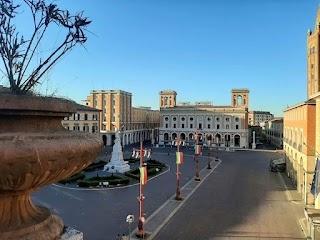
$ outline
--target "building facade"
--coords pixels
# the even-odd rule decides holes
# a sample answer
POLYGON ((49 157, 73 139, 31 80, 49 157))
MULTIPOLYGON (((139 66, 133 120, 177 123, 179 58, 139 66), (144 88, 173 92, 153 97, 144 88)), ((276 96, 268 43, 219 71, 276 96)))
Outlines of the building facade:
POLYGON ((248 124, 251 126, 258 126, 263 122, 268 121, 274 118, 274 115, 269 112, 265 111, 249 111, 248 118, 248 124))
POLYGON ((320 215, 320 195, 313 195, 311 192, 311 187, 315 173, 320 169, 315 171, 316 159, 320 157, 318 153, 320 152, 320 97, 319 68, 320 60, 319 56, 320 38, 320 6, 318 9, 314 31, 313 33, 309 28, 307 36, 307 100, 294 106, 288 108, 284 110, 284 143, 285 157, 287 165, 287 174, 296 185, 302 199, 306 205, 305 212, 307 220, 307 229, 318 229, 313 224, 313 217, 316 210, 320 215), (310 209, 309 205, 313 205, 310 209))
POLYGON ((271 120, 265 122, 264 126, 264 130, 266 139, 266 142, 275 146, 279 149, 283 149, 283 118, 275 118, 271 120))
POLYGON ((132 107, 132 94, 121 90, 92 90, 86 100, 82 101, 83 105, 89 106, 101 110, 100 115, 100 132, 105 145, 113 145, 115 138, 115 133, 117 130, 121 130, 122 142, 125 145, 138 142, 142 140, 150 140, 155 139, 155 134, 159 125, 159 110, 153 110, 149 107, 132 107))
POLYGON ((212 138, 215 143, 219 141, 222 146, 228 145, 228 146, 240 148, 248 148, 248 117, 249 95, 249 89, 233 89, 231 92, 231 105, 227 106, 216 106, 210 105, 210 102, 197 102, 197 104, 192 105, 187 102, 177 105, 176 100, 177 92, 170 90, 160 91, 160 117, 159 140, 159 145, 164 145, 169 144, 178 137, 187 144, 193 145, 195 141, 195 133, 198 132, 198 140, 202 142, 212 138))
POLYGON ((73 114, 69 117, 65 117, 63 121, 62 119, 62 126, 69 130, 82 131, 95 133, 99 133, 100 129, 99 130, 100 122, 100 110, 86 106, 81 105, 77 103, 76 108, 77 112, 73 114))

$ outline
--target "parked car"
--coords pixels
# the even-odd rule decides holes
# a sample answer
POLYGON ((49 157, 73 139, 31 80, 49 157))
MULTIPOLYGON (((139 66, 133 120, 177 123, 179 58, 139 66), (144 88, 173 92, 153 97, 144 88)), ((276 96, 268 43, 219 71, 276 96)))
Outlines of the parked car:
POLYGON ((269 170, 272 172, 284 172, 286 169, 286 163, 284 159, 285 158, 280 158, 282 159, 275 159, 270 161, 269 170))

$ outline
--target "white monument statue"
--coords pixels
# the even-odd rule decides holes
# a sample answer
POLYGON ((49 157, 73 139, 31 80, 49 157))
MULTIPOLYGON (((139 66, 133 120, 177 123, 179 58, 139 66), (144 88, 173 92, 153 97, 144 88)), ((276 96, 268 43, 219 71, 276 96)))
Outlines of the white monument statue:
POLYGON ((116 133, 116 137, 110 162, 105 165, 103 171, 105 171, 113 173, 122 173, 126 172, 130 170, 130 166, 127 161, 124 161, 120 137, 120 131, 117 131, 116 133))

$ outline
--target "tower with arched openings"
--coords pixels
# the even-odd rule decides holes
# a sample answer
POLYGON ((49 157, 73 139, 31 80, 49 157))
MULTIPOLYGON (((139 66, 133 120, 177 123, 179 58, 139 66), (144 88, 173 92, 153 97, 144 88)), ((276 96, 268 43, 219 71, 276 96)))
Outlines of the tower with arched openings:
POLYGON ((231 94, 232 100, 231 105, 234 107, 240 107, 249 108, 249 89, 232 89, 231 94))
POLYGON ((159 93, 160 97, 160 108, 166 108, 175 107, 176 105, 176 98, 177 92, 176 92, 172 90, 164 90, 159 93))

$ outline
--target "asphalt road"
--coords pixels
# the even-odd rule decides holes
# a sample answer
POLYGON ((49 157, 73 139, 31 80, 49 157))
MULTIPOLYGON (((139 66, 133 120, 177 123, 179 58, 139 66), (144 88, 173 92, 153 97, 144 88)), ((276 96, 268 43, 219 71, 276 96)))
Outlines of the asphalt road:
POLYGON ((263 152, 249 151, 241 151, 234 153, 225 153, 221 155, 221 163, 215 172, 210 175, 204 183, 200 186, 195 194, 191 196, 181 209, 175 214, 154 239, 158 240, 171 239, 179 240, 180 239, 186 240, 201 239, 230 240, 234 239, 238 240, 269 239, 305 239, 298 221, 299 218, 303 218, 303 208, 296 203, 288 201, 278 174, 269 172, 268 165, 271 156, 276 156, 276 154, 263 152))
MULTIPOLYGON (((138 219, 139 213, 139 202, 137 198, 139 195, 139 185, 122 188, 98 190, 91 190, 71 189, 50 185, 32 194, 32 198, 35 204, 47 207, 63 218, 65 225, 74 228, 83 232, 85 240, 113 240, 119 234, 129 234, 129 227, 126 221, 127 215, 132 214, 138 219)), ((152 155, 152 159, 155 159, 165 163, 170 167, 168 171, 148 182, 143 191, 145 196, 144 207, 145 218, 151 215, 154 211, 171 197, 176 192, 176 176, 175 149, 167 148, 157 148, 152 155)), ((192 155, 193 151, 187 150, 185 153, 185 163, 180 167, 181 175, 181 187, 195 176, 195 163, 192 155)), ((200 157, 199 165, 201 169, 207 166, 207 157, 200 157)), ((132 225, 132 229, 137 226, 137 222, 132 225)), ((111 153, 110 148, 108 153, 111 153)))
MULTIPOLYGON (((244 151, 222 152, 218 153, 222 161, 218 168, 204 181, 198 189, 157 235, 155 239, 234 239, 280 239, 302 239, 297 220, 300 213, 286 201, 283 188, 276 173, 269 173, 268 168, 269 159, 277 155, 273 153, 244 151)), ((139 203, 137 199, 139 192, 139 185, 124 188, 99 190, 83 190, 63 188, 52 185, 44 188, 32 194, 32 198, 37 205, 45 206, 55 212, 63 218, 65 225, 72 227, 83 232, 85 240, 113 240, 119 234, 129 234, 129 227, 126 221, 126 216, 133 213, 137 220, 139 213, 139 203)), ((174 194, 176 189, 176 178, 175 149, 167 148, 156 148, 152 157, 165 163, 170 167, 169 171, 148 182, 144 189, 144 213, 146 219, 174 194)), ((181 187, 195 177, 195 164, 191 150, 185 151, 185 162, 181 167, 181 187)), ((207 167, 206 151, 199 161, 200 170, 207 167)), ((137 221, 132 226, 133 230, 137 225, 137 221)), ((129 150, 128 146, 124 151, 129 150)))

